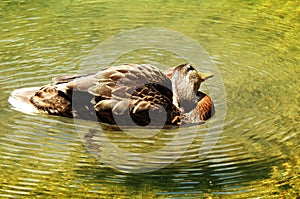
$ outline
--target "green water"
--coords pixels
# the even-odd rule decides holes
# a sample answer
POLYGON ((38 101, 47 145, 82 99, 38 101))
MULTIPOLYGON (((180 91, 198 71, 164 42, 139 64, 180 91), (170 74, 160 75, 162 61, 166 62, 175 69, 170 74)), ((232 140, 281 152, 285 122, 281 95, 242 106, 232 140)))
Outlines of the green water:
MULTIPOLYGON (((0 44, 0 83, 1 87, 0 106, 0 197, 7 198, 27 197, 32 198, 198 198, 298 198, 300 190, 300 141, 299 71, 300 5, 298 1, 281 1, 277 0, 251 1, 158 1, 151 3, 147 1, 128 2, 118 1, 13 1, 0 1, 0 44), (147 173, 135 174, 122 172, 98 161, 84 145, 72 119, 43 115, 29 115, 13 110, 7 100, 14 89, 31 86, 39 86, 50 83, 53 77, 64 74, 73 74, 80 70, 85 59, 98 44, 117 33, 143 27, 157 27, 180 32, 196 41, 206 49, 211 59, 216 65, 224 83, 226 94, 226 118, 224 128, 218 142, 209 154, 203 158, 194 157, 202 139, 200 130, 191 146, 179 161, 162 169, 147 173)), ((183 60, 180 56, 166 51, 151 48, 137 50, 114 60, 114 64, 131 63, 150 63, 155 65, 174 66, 183 60)), ((108 137, 118 145, 130 151, 155 150, 153 142, 140 139, 130 140, 127 135, 116 132, 108 137)), ((162 142, 168 139, 160 135, 157 139, 162 142)), ((91 127, 87 124, 81 128, 91 127)))

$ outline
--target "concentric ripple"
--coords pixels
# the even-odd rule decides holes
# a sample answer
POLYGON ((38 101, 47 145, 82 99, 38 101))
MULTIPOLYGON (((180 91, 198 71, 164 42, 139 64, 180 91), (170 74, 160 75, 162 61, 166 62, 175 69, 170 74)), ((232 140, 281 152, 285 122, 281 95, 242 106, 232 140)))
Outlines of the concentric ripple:
MULTIPOLYGON (((300 122, 299 95, 299 6, 297 1, 230 1, 222 0, 217 2, 192 1, 188 4, 179 2, 150 2, 142 1, 132 3, 85 1, 86 2, 62 1, 39 3, 0 1, 1 10, 0 67, 0 127, 0 198, 7 198, 102 198, 281 198, 299 198, 300 153, 300 143, 299 126, 300 122), (203 46, 209 53, 211 59, 217 66, 225 85, 226 95, 226 119, 223 131, 213 148, 205 148, 216 141, 217 127, 210 125, 215 118, 196 129, 187 127, 183 130, 187 133, 179 141, 184 144, 184 138, 192 139, 192 143, 176 161, 161 169, 147 173, 132 173, 124 172, 136 167, 138 162, 144 159, 143 154, 159 149, 172 142, 176 130, 162 131, 148 139, 133 137, 121 131, 107 130, 104 135, 97 133, 97 124, 90 122, 82 122, 80 128, 75 127, 72 119, 43 115, 28 115, 12 110, 7 100, 10 94, 14 89, 31 86, 40 86, 51 82, 51 78, 64 74, 76 74, 87 55, 101 42, 115 34, 132 29, 152 26, 178 31, 192 38, 203 46), (108 165, 94 158, 106 143, 103 136, 115 145, 132 155, 122 167, 118 167, 118 156, 111 151, 101 151, 105 161, 111 161, 108 165), (87 139, 85 145, 79 137, 84 135, 87 139), (205 136, 209 128, 212 136, 205 136)), ((179 55, 153 47, 129 52, 119 57, 111 64, 116 65, 126 63, 147 63, 165 68, 176 65, 186 60, 179 55)), ((169 153, 161 153, 149 161, 155 166, 162 164, 168 160, 169 153)), ((208 85, 203 84, 200 89, 209 94, 208 85)))

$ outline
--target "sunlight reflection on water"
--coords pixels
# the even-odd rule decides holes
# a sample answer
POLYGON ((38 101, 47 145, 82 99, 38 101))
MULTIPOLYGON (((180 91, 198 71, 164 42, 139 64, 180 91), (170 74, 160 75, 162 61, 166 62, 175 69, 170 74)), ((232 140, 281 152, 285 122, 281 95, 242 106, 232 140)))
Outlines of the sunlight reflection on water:
MULTIPOLYGON (((165 4, 140 2, 121 6, 115 2, 53 2, 35 3, 3 1, 0 20, 3 25, 1 39, 0 88, 2 92, 0 103, 1 110, 0 121, 1 127, 0 150, 1 184, 0 197, 17 197, 22 196, 33 197, 37 195, 52 197, 63 196, 82 198, 86 197, 111 196, 129 197, 133 195, 150 198, 163 197, 241 197, 247 198, 268 195, 272 197, 297 197, 299 182, 299 80, 298 75, 299 33, 297 4, 291 2, 265 1, 259 2, 220 1, 216 2, 190 2, 189 5, 169 2, 165 4), (144 26, 163 27, 181 32, 192 38, 205 47, 214 63, 217 65, 225 84, 227 113, 224 130, 218 143, 206 158, 199 158, 197 152, 203 140, 202 134, 197 134, 190 148, 176 163, 158 171, 145 174, 124 174, 108 168, 105 164, 100 164, 83 146, 71 119, 42 115, 26 115, 12 110, 7 101, 11 91, 18 88, 30 86, 39 86, 50 83, 52 77, 64 74, 76 74, 80 69, 80 64, 96 45, 115 34, 127 30, 144 26)), ((174 66, 181 62, 180 55, 150 49, 146 51, 131 52, 119 58, 114 65, 128 62, 158 64, 164 66, 174 66)), ((151 147, 154 141, 148 140, 130 139, 121 133, 115 132, 108 136, 114 142, 126 149, 146 150, 151 147)), ((158 139, 162 144, 168 140, 163 136, 158 139)), ((201 89, 207 91, 205 84, 201 89)), ((90 128, 89 124, 81 128, 90 128)))

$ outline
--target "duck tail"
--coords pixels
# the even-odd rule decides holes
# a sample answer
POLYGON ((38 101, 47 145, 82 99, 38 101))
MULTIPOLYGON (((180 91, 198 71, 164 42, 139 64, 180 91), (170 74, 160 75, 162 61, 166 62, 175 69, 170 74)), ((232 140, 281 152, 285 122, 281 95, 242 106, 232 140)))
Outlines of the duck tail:
POLYGON ((40 112, 37 107, 36 107, 30 102, 30 98, 41 88, 39 87, 29 87, 27 88, 23 88, 15 90, 12 92, 8 100, 8 102, 12 105, 14 109, 28 114, 34 114, 40 112))
POLYGON ((69 117, 72 117, 72 106, 70 97, 64 92, 60 90, 55 86, 51 85, 48 85, 41 88, 37 87, 24 88, 13 91, 9 99, 9 101, 15 109, 21 111, 25 113, 32 114, 43 112, 53 115, 57 115, 69 117))

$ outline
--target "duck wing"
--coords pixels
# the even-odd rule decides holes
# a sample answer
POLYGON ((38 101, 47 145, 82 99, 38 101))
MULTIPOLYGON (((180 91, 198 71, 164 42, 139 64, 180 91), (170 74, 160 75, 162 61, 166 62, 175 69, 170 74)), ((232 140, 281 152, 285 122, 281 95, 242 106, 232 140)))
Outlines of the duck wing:
POLYGON ((107 69, 94 75, 94 77, 96 84, 92 86, 87 91, 95 97, 92 101, 100 121, 107 122, 109 123, 114 121, 107 119, 115 117, 112 115, 123 117, 124 115, 124 122, 127 122, 126 117, 129 113, 135 122, 140 125, 146 125, 150 122, 149 111, 157 111, 153 114, 160 114, 160 112, 167 112, 167 117, 170 121, 173 116, 171 110, 177 110, 173 107, 172 100, 172 92, 171 87, 172 85, 170 79, 157 68, 151 65, 145 64, 140 65, 136 64, 128 64, 124 65, 113 67, 107 69), (162 106, 165 109, 161 109, 162 106))
POLYGON ((172 84, 169 78, 157 68, 151 65, 145 64, 140 65, 136 64, 127 64, 125 65, 111 67, 105 70, 95 73, 84 75, 69 75, 57 77, 53 79, 53 83, 39 88, 35 88, 19 89, 14 95, 17 100, 21 100, 26 104, 30 105, 30 109, 35 110, 35 112, 44 112, 49 114, 91 120, 95 120, 111 124, 115 124, 114 115, 122 117, 122 125, 128 125, 127 117, 128 113, 137 125, 146 125, 150 123, 151 119, 161 123, 162 118, 158 117, 150 118, 149 111, 154 111, 154 115, 164 113, 167 118, 167 123, 176 123, 175 117, 180 115, 180 111, 173 105, 172 100, 173 95, 171 90, 172 84))

